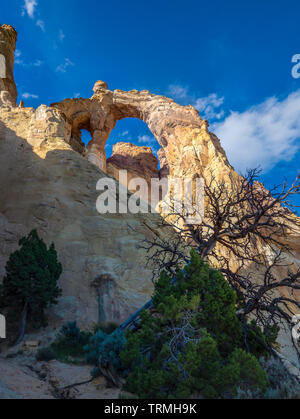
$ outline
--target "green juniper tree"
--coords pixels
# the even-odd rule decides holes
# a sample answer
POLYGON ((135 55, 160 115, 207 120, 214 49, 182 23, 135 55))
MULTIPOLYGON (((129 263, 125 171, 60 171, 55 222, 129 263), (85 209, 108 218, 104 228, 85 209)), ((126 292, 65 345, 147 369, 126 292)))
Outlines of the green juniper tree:
MULTIPOLYGON (((228 284, 220 272, 210 267, 192 250, 190 263, 182 270, 177 273, 175 282, 173 276, 163 272, 156 284, 151 312, 145 310, 141 313, 139 323, 134 330, 128 331, 125 349, 121 354, 126 380, 126 389, 142 398, 180 398, 191 397, 196 394, 209 398, 235 397, 238 388, 254 391, 262 397, 267 387, 267 377, 256 356, 263 354, 264 348, 252 347, 246 348, 244 343, 243 326, 236 313, 239 303, 235 292, 228 284)), ((248 347, 252 345, 250 340, 248 347)))
POLYGON ((3 283, 0 287, 0 306, 8 308, 10 313, 15 313, 21 317, 19 336, 16 343, 20 343, 24 336, 26 328, 26 323, 29 316, 39 319, 41 325, 45 320, 44 311, 48 305, 57 304, 57 298, 61 295, 61 291, 57 284, 62 271, 62 267, 57 258, 57 253, 53 243, 48 249, 45 243, 39 236, 36 230, 32 230, 28 236, 23 238, 19 241, 20 249, 11 254, 6 266, 6 274, 4 278, 3 283))

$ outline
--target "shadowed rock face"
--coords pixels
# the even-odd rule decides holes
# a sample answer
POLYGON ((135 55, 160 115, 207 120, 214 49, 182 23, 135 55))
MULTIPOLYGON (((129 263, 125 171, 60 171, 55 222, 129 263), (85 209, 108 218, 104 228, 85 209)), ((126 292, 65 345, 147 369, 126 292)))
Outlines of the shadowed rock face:
POLYGON ((146 255, 145 250, 138 248, 144 239, 153 239, 155 232, 162 237, 174 237, 173 231, 159 231, 161 220, 159 214, 99 214, 96 209, 96 202, 99 195, 96 189, 97 181, 107 175, 73 149, 65 140, 68 131, 66 121, 56 109, 42 105, 37 109, 0 107, 0 281, 5 273, 5 266, 10 254, 18 248, 18 241, 35 227, 48 245, 54 241, 63 269, 60 285, 63 290, 58 306, 53 307, 50 314, 50 324, 60 325, 65 322, 75 320, 84 328, 90 327, 100 321, 105 321, 118 323, 124 321, 147 301, 153 292, 152 273, 145 265, 146 255))
MULTIPOLYGON (((160 174, 158 167, 158 159, 154 156, 150 147, 142 146, 137 146, 130 143, 121 142, 113 145, 113 154, 107 161, 107 173, 122 182, 119 176, 119 170, 127 170, 127 181, 125 186, 128 187, 131 179, 138 178, 146 179, 149 189, 151 185, 151 179, 159 178, 160 174)), ((135 187, 132 191, 130 188, 128 189, 135 193, 135 187)))
POLYGON ((14 55, 16 44, 17 37, 17 33, 14 28, 9 25, 2 25, 0 28, 0 105, 16 106, 17 95, 17 91, 13 76, 14 62, 14 55))

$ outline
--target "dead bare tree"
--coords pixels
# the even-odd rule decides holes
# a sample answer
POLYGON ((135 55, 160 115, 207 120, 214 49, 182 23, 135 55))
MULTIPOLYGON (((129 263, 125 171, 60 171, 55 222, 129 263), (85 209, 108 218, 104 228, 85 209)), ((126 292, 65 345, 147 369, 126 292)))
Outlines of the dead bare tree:
POLYGON ((236 313, 243 319, 251 314, 262 327, 269 327, 285 321, 290 323, 296 309, 300 308, 300 303, 293 294, 300 289, 300 270, 293 270, 291 265, 285 262, 286 256, 292 252, 286 239, 289 234, 299 234, 300 220, 294 213, 297 208, 290 199, 300 193, 300 175, 290 187, 286 182, 268 191, 258 182, 259 170, 249 170, 246 176, 228 184, 224 181, 218 182, 213 176, 209 182, 205 181, 205 216, 202 223, 198 225, 185 224, 185 213, 171 213, 162 223, 161 227, 172 227, 178 234, 179 239, 167 242, 160 237, 145 241, 142 246, 148 252, 147 264, 154 266, 154 277, 157 277, 160 271, 165 270, 174 275, 180 263, 188 263, 187 245, 195 249, 204 260, 208 261, 222 272, 230 284, 236 291, 244 307, 236 313), (278 269, 285 270, 282 278, 278 278, 278 269), (267 248, 269 253, 268 258, 265 253, 267 248), (284 290, 286 296, 279 290, 284 290))

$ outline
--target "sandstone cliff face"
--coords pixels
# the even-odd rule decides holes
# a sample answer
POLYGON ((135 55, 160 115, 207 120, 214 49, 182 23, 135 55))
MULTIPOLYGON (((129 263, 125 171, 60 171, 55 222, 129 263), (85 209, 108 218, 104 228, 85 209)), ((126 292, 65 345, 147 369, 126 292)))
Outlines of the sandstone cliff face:
MULTIPOLYGON (((100 81, 95 84, 93 97, 86 99, 68 99, 50 106, 42 105, 37 109, 16 107, 17 96, 13 76, 13 56, 16 38, 16 32, 5 24, 0 30, 0 54, 5 57, 5 77, 0 76, 0 185, 0 278, 4 273, 5 264, 11 252, 15 250, 19 239, 35 227, 48 244, 54 240, 63 268, 61 283, 63 294, 58 306, 51 312, 53 322, 61 323, 68 320, 76 320, 86 328, 99 321, 121 322, 147 301, 153 292, 152 273, 145 267, 145 252, 138 247, 144 239, 159 235, 171 241, 175 231, 160 229, 161 217, 157 214, 99 214, 96 210, 97 191, 96 186, 98 180, 109 175, 118 179, 120 169, 128 169, 130 179, 142 176, 148 183, 152 177, 204 177, 209 181, 213 175, 218 180, 224 179, 229 185, 240 178, 229 163, 217 137, 208 130, 208 124, 192 106, 179 106, 173 100, 144 91, 110 91, 106 83, 100 81), (155 158, 148 147, 138 147, 131 144, 121 143, 115 145, 113 156, 106 161, 105 144, 117 121, 128 117, 138 118, 145 121, 161 147, 159 151, 160 172, 155 158), (81 128, 91 131, 92 140, 85 149, 81 139, 81 128)), ((294 265, 299 265, 300 255, 298 236, 289 236, 294 253, 289 256, 294 265)), ((261 252, 269 252, 261 244, 261 252)))
POLYGON ((62 321, 76 319, 85 326, 102 321, 110 321, 121 322, 142 305, 152 292, 151 272, 144 267, 145 254, 138 246, 144 238, 151 237, 154 231, 158 229, 159 216, 154 214, 140 215, 98 214, 96 210, 96 183, 105 174, 78 153, 65 141, 66 129, 66 122, 56 110, 45 106, 36 109, 0 108, 0 191, 2 198, 0 202, 0 276, 3 277, 5 264, 11 252, 17 248, 18 240, 35 227, 48 243, 54 240, 63 268, 61 283, 63 296, 54 312, 62 321))
POLYGON ((142 176, 147 179, 151 179, 159 176, 158 163, 157 159, 153 154, 151 148, 146 146, 137 146, 133 144, 129 143, 120 142, 113 146, 113 153, 111 157, 107 161, 107 166, 110 164, 119 168, 131 171, 137 175, 135 176, 142 176))
POLYGON ((2 279, 5 269, 5 264, 11 252, 18 248, 18 240, 35 227, 48 243, 54 241, 63 265, 63 273, 61 280, 63 296, 52 314, 53 322, 56 318, 59 322, 75 319, 86 328, 100 321, 110 321, 121 322, 142 305, 152 293, 151 272, 144 266, 145 252, 138 248, 140 243, 146 238, 152 237, 158 226, 160 219, 159 215, 113 215, 109 214, 99 215, 96 209, 97 192, 96 184, 101 177, 105 176, 104 172, 84 157, 80 137, 76 137, 77 128, 90 127, 90 122, 81 111, 73 125, 59 110, 42 105, 37 109, 16 107, 16 91, 13 76, 13 69, 16 32, 10 27, 5 25, 1 27, 1 53, 5 58, 5 69, 2 65, 0 84, 1 98, 5 97, 5 102, 0 102, 0 192, 2 196, 0 203, 0 275, 2 279))

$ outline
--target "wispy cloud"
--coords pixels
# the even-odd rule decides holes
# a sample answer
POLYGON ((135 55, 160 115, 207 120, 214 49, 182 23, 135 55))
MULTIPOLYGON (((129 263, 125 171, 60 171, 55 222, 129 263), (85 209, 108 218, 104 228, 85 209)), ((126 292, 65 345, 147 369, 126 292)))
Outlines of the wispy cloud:
POLYGON ((45 24, 43 20, 37 20, 36 24, 44 33, 45 31, 45 24))
MULTIPOLYGON (((36 10, 38 6, 38 0, 24 0, 24 3, 22 9, 22 16, 25 16, 26 14, 33 20, 35 20, 36 10)), ((44 33, 45 31, 45 22, 41 19, 37 19, 35 22, 36 26, 38 26, 44 33)))
POLYGON ((189 88, 187 87, 175 84, 171 84, 168 89, 167 94, 180 103, 184 104, 190 104, 194 106, 199 112, 202 118, 212 120, 220 120, 224 116, 224 112, 221 108, 221 106, 224 102, 224 98, 217 95, 218 94, 212 93, 205 97, 197 97, 189 92, 189 88))
POLYGON ((27 99, 38 99, 39 97, 39 96, 34 94, 28 93, 27 92, 22 94, 22 98, 27 99))
POLYGON ((17 49, 16 48, 15 55, 15 64, 20 65, 24 62, 20 59, 21 55, 21 51, 17 49))
POLYGON ((38 4, 39 3, 35 0, 26 0, 24 1, 23 10, 23 16, 26 12, 27 13, 29 17, 33 19, 34 17, 35 10, 38 4))
POLYGON ((150 144, 156 142, 156 139, 155 138, 148 135, 141 135, 139 136, 138 137, 138 143, 143 144, 150 144))
POLYGON ((73 96, 75 98, 80 98, 80 93, 74 93, 73 96))
POLYGON ((63 41, 65 37, 65 35, 62 29, 59 30, 59 35, 58 36, 60 41, 63 41))
POLYGON ((117 136, 123 141, 125 140, 129 141, 131 140, 131 136, 129 131, 127 130, 124 131, 117 136))
POLYGON ((193 105, 199 112, 202 117, 209 120, 215 119, 220 120, 224 115, 224 111, 220 108, 222 104, 223 106, 224 101, 224 97, 218 97, 217 94, 213 93, 203 98, 197 98, 193 104, 193 105))
POLYGON ((20 50, 16 50, 15 53, 15 64, 18 65, 29 68, 30 67, 39 67, 43 65, 43 61, 37 59, 33 62, 29 63, 24 62, 21 58, 22 54, 20 50))
POLYGON ((233 112, 221 122, 213 124, 212 129, 220 139, 223 146, 227 153, 229 160, 237 170, 243 172, 248 168, 253 168, 259 166, 266 172, 271 169, 280 161, 290 161, 296 154, 300 147, 300 89, 291 94, 283 100, 273 97, 269 98, 259 105, 254 106, 243 112, 233 112))
POLYGON ((65 58, 65 59, 64 63, 60 65, 56 68, 56 72, 65 73, 66 73, 68 68, 73 66, 75 65, 69 58, 65 58))
POLYGON ((41 67, 39 66, 43 65, 43 61, 39 60, 36 60, 32 65, 36 67, 41 67))
POLYGON ((131 136, 129 130, 126 130, 118 134, 117 135, 117 141, 125 142, 126 140, 127 142, 131 141, 131 136))
POLYGON ((189 88, 174 84, 170 84, 168 90, 168 94, 175 99, 179 99, 186 98, 188 95, 188 89, 189 88))

